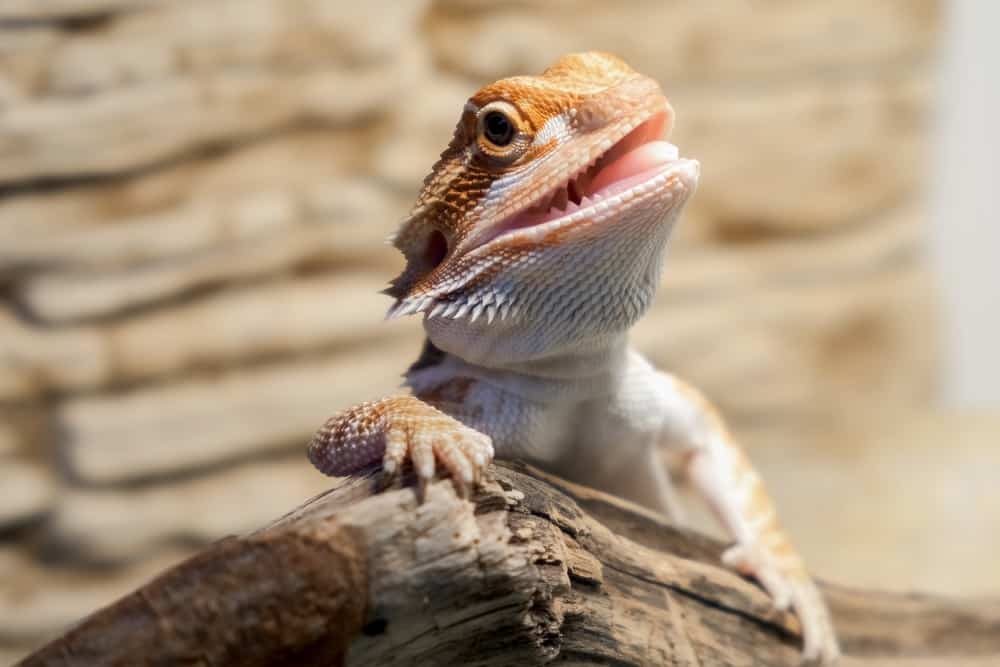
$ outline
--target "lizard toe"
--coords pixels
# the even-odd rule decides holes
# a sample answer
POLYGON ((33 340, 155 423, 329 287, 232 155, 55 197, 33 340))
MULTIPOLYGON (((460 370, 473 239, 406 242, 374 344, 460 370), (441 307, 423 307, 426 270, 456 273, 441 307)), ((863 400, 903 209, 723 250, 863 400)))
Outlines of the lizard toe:
POLYGON ((472 463, 466 453, 459 444, 457 434, 448 435, 434 439, 434 451, 436 457, 450 474, 458 492, 463 497, 467 497, 469 488, 475 481, 475 470, 472 463))

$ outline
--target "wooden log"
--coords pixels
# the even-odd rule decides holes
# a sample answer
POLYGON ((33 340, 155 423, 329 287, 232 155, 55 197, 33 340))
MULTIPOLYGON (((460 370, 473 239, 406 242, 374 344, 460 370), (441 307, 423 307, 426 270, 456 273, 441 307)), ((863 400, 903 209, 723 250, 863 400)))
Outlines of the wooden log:
MULTIPOLYGON (((793 615, 776 612, 758 586, 718 566, 721 543, 673 527, 655 514, 614 497, 573 485, 521 465, 495 465, 492 480, 470 502, 458 497, 447 479, 428 486, 422 504, 411 489, 398 487, 373 495, 374 475, 344 481, 264 529, 244 537, 227 538, 89 618, 21 662, 21 666, 177 664, 193 660, 212 665, 476 665, 540 665, 558 658, 566 664, 667 665, 793 665, 799 662, 798 625, 793 615)), ((849 665, 985 665, 1000 659, 1000 600, 959 600, 944 597, 862 591, 824 584, 849 665)))

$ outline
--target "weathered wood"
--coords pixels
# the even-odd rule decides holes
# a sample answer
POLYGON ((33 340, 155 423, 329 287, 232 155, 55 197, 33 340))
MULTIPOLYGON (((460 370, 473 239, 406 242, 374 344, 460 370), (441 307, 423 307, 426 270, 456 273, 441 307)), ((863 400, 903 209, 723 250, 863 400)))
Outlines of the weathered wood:
MULTIPOLYGON (((89 618, 21 663, 25 667, 48 665, 202 664, 223 665, 448 665, 543 664, 558 657, 563 664, 668 665, 789 665, 798 664, 797 622, 792 615, 774 611, 759 587, 718 566, 720 543, 670 526, 653 513, 613 497, 516 465, 497 465, 493 480, 470 502, 458 497, 447 480, 428 486, 422 505, 411 489, 398 487, 374 495, 374 476, 343 482, 257 533, 220 542, 89 618)), ((825 584, 849 665, 984 665, 1000 659, 1000 600, 970 600, 853 590, 825 584)))

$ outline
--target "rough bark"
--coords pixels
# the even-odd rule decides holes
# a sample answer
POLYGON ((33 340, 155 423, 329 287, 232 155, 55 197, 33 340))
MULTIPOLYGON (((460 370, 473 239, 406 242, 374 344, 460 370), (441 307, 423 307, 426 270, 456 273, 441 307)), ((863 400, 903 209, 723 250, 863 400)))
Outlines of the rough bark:
MULTIPOLYGON (((94 615, 20 663, 25 667, 68 664, 357 665, 533 665, 560 659, 564 664, 666 665, 792 665, 798 663, 797 622, 791 615, 773 611, 765 594, 752 583, 718 566, 721 543, 667 525, 656 515, 621 500, 518 466, 500 465, 494 469, 494 478, 470 503, 456 496, 448 480, 428 486, 422 505, 411 488, 396 488, 374 495, 373 476, 343 482, 260 531, 240 538, 227 538, 94 615)), ((1000 660, 1000 600, 959 600, 936 596, 862 591, 824 585, 850 665, 985 665, 1000 660)))

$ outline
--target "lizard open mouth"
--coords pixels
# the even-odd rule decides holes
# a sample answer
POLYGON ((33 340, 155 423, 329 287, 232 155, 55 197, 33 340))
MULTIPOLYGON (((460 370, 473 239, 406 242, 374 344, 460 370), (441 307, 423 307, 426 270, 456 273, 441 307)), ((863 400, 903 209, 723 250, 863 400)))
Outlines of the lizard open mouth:
POLYGON ((674 164, 688 161, 680 159, 677 147, 661 138, 667 119, 666 113, 657 113, 635 127, 605 151, 596 156, 574 176, 544 195, 532 206, 509 217, 496 228, 490 238, 515 234, 539 238, 554 227, 572 223, 594 216, 665 184, 674 164))

